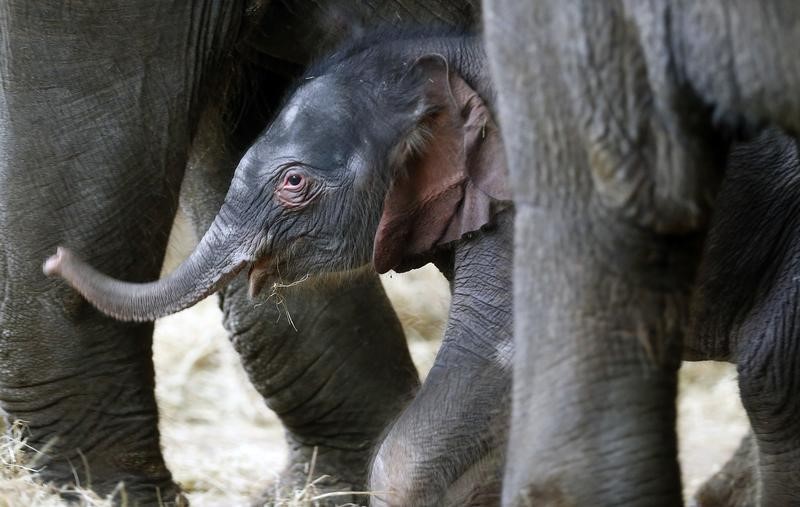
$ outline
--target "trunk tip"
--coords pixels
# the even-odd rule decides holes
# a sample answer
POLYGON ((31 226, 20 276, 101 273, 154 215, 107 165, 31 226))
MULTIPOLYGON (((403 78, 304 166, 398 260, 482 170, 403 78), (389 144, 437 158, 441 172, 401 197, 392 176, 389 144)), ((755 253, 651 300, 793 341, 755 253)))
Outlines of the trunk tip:
POLYGON ((50 277, 57 276, 61 276, 64 264, 71 255, 68 249, 58 246, 55 254, 46 259, 43 265, 43 271, 45 275, 50 277))

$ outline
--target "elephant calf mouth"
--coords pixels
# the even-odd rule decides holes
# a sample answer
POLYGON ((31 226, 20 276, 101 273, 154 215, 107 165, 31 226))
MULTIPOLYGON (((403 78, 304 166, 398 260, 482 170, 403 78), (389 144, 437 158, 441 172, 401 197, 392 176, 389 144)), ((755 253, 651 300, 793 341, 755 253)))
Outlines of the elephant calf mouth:
POLYGON ((249 271, 248 276, 249 283, 248 288, 248 296, 252 299, 258 296, 268 282, 277 278, 276 264, 271 256, 266 256, 253 263, 249 271))

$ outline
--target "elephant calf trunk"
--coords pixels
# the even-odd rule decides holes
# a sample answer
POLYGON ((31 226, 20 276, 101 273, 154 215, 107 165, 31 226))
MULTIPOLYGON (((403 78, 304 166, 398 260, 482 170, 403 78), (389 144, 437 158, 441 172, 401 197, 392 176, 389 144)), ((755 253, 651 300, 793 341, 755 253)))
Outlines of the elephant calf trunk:
POLYGON ((94 306, 104 313, 120 320, 131 321, 150 321, 176 312, 191 306, 214 292, 232 278, 249 263, 244 259, 225 263, 224 268, 215 268, 216 261, 199 254, 197 251, 166 278, 151 283, 131 283, 117 280, 101 273, 86 263, 66 248, 58 247, 56 253, 44 262, 43 271, 48 276, 58 276, 64 279, 94 306))

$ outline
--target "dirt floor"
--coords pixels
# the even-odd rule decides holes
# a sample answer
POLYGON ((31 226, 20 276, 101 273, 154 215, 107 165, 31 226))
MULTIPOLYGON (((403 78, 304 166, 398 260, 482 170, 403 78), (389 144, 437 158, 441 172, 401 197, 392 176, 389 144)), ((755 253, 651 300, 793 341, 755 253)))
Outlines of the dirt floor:
MULTIPOLYGON (((226 338, 215 296, 192 308, 157 322, 154 348, 164 453, 175 478, 186 491, 193 506, 243 506, 281 470, 285 452, 282 430, 277 420, 248 382, 236 355, 226 338)), ((738 399, 734 371, 729 365, 707 364, 686 364, 681 373, 681 391, 679 405, 680 456, 683 467, 685 491, 691 492, 730 457, 748 426, 738 399)), ((414 358, 422 372, 427 371, 435 354, 448 307, 448 290, 445 282, 435 269, 430 267, 401 276, 387 275, 384 282, 405 326, 414 358)), ((36 485, 19 460, 20 441, 7 439, 0 449, 3 467, 0 479, 0 506, 56 506, 62 503, 49 489, 36 485)), ((102 500, 86 494, 85 505, 105 505, 102 500)), ((296 500, 289 499, 285 505, 307 505, 300 492, 296 500)))

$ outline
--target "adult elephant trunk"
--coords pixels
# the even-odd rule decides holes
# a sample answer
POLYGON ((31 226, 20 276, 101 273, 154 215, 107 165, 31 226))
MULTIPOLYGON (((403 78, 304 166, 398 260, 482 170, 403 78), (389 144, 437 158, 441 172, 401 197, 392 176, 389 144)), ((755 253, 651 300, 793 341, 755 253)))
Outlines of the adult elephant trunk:
POLYGON ((56 254, 47 259, 43 268, 46 275, 62 277, 93 305, 104 313, 121 320, 132 321, 150 321, 182 310, 196 303, 222 287, 253 260, 254 253, 246 251, 243 246, 256 243, 244 240, 239 227, 232 227, 230 205, 226 202, 205 235, 190 256, 168 276, 160 280, 148 283, 133 283, 120 281, 99 272, 65 248, 59 247, 56 254))

